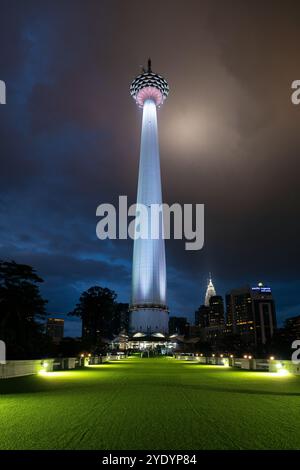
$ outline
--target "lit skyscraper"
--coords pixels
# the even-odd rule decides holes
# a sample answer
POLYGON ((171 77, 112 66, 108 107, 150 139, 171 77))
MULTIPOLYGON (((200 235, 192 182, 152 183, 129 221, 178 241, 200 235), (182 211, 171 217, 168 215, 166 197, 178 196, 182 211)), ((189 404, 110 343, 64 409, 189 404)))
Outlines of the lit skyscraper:
POLYGON ((210 299, 212 296, 216 296, 216 292, 213 283, 212 284, 211 273, 209 279, 208 283, 205 298, 205 302, 204 304, 207 308, 210 304, 210 299))
POLYGON ((265 286, 260 282, 257 286, 253 287, 247 286, 237 289, 231 290, 226 296, 227 318, 227 325, 233 334, 239 334, 242 338, 244 343, 250 346, 264 345, 273 337, 276 327, 276 313, 274 300, 272 294, 271 288, 265 286))
POLYGON ((152 72, 151 67, 151 62, 149 59, 147 71, 145 70, 133 80, 130 89, 131 95, 143 110, 140 156, 137 201, 137 214, 140 223, 136 222, 133 255, 132 281, 131 318, 130 328, 132 332, 155 333, 168 333, 168 312, 166 304, 166 272, 165 249, 163 234, 163 219, 157 212, 155 216, 151 210, 152 205, 162 203, 161 179, 157 121, 157 109, 165 100, 169 91, 168 84, 164 78, 152 72), (145 207, 144 211, 139 211, 139 203, 145 207), (150 227, 156 232, 155 238, 150 232, 150 227), (147 233, 146 237, 138 237, 143 231, 147 233))

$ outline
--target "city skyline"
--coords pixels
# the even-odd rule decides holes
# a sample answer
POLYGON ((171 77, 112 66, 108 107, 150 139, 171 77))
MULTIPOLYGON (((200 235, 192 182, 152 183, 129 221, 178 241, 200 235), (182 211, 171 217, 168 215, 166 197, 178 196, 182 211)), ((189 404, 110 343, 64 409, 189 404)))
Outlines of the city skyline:
MULTIPOLYGON (((195 318, 195 311, 201 307, 207 307, 206 302, 207 294, 211 287, 212 281, 212 277, 210 272, 206 284, 202 287, 203 294, 199 301, 195 306, 194 311, 190 312, 183 312, 176 315, 171 313, 169 316, 170 317, 186 318, 187 322, 191 325, 196 325, 195 318)), ((225 304, 226 296, 233 290, 240 290, 247 289, 254 291, 257 289, 265 288, 268 292, 270 291, 273 295, 273 289, 260 281, 255 282, 257 283, 245 283, 233 286, 229 289, 223 294, 216 291, 213 285, 214 295, 211 291, 209 297, 214 296, 221 297, 224 303, 225 304)), ((296 313, 292 313, 283 318, 278 317, 278 313, 276 301, 274 297, 276 312, 276 314, 278 321, 277 327, 279 328, 283 327, 285 320, 295 318, 299 315, 296 313)), ((81 320, 77 319, 76 320, 77 325, 74 334, 68 335, 70 334, 64 335, 67 336, 81 337, 81 328, 82 330, 81 320)), ((58 317, 64 319, 65 323, 71 320, 65 314, 52 312, 49 316, 53 315, 58 317)), ((225 305, 224 306, 224 319, 226 324, 228 318, 228 313, 225 305)))
MULTIPOLYGON (((190 2, 189 9, 181 2, 154 2, 161 14, 150 22, 144 22, 139 2, 131 1, 126 7, 116 2, 97 4, 92 2, 83 7, 75 2, 71 14, 69 5, 62 3, 58 14, 52 2, 45 1, 42 6, 30 1, 16 9, 13 1, 3 9, 4 24, 0 32, 0 42, 6 46, 1 55, 1 77, 6 83, 7 103, 0 106, 1 168, 1 238, 0 257, 32 265, 45 281, 42 287, 43 296, 49 300, 48 312, 65 314, 73 309, 82 291, 93 285, 106 286, 117 291, 119 301, 130 302, 132 241, 99 241, 96 236, 96 207, 103 202, 115 203, 120 194, 127 194, 130 203, 135 203, 138 168, 140 110, 133 106, 127 90, 138 66, 150 55, 156 68, 171 78, 172 100, 160 110, 160 135, 163 194, 165 202, 205 203, 205 245, 199 252, 187 253, 180 241, 167 241, 166 246, 169 309, 171 315, 194 317, 193 313, 202 301, 208 272, 212 271, 217 292, 224 297, 231 288, 262 281, 271 286, 276 303, 279 324, 287 317, 299 314, 299 216, 298 180, 300 143, 299 128, 299 108, 291 103, 291 83, 298 78, 298 15, 300 6, 267 1, 244 4, 233 1, 230 9, 218 2, 190 2), (176 19, 170 21, 170 11, 176 19)), ((75 320, 66 317, 66 334, 75 334, 80 329, 75 320)))

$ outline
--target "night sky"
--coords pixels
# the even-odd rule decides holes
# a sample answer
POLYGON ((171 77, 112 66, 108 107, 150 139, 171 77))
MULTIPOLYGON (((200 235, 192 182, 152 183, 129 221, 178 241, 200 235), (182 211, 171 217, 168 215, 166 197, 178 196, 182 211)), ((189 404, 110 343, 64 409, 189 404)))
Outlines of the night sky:
MULTIPOLYGON (((96 207, 103 202, 116 203, 119 195, 128 195, 130 204, 136 201, 141 113, 128 93, 130 82, 151 55, 153 70, 168 78, 171 94, 159 112, 160 150, 164 201, 170 203, 205 203, 205 248, 199 252, 185 251, 183 241, 166 242, 168 289, 168 301, 171 315, 186 316, 192 321, 195 309, 202 303, 209 271, 211 270, 217 293, 224 295, 228 289, 262 280, 273 289, 279 321, 300 313, 299 187, 300 167, 300 107, 291 103, 291 83, 300 77, 300 4, 296 1, 230 1, 170 0, 48 1, 0 0, 0 77, 7 85, 7 105, 0 105, 0 257, 34 265, 45 281, 41 292, 49 300, 48 313, 65 314, 73 308, 83 290, 96 284, 117 290, 119 301, 128 302, 130 297, 132 241, 101 241, 96 238, 96 207)), ((67 318, 66 335, 80 334, 80 323, 76 320, 67 318)))

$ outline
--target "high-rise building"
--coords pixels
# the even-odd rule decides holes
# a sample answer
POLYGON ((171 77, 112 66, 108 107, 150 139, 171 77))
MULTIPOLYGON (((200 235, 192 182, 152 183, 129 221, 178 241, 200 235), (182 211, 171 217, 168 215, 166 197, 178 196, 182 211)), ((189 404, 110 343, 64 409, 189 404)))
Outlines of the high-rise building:
POLYGON ((209 307, 210 298, 213 296, 216 296, 216 292, 214 286, 212 282, 211 275, 210 276, 208 282, 208 283, 205 296, 205 300, 204 305, 207 307, 209 307))
POLYGON ((209 304, 209 326, 223 326, 224 324, 224 304, 222 296, 216 295, 210 297, 209 304))
POLYGON ((266 344, 269 339, 273 337, 276 326, 276 317, 275 306, 270 287, 266 287, 260 282, 258 286, 252 287, 246 286, 242 288, 233 290, 226 295, 227 325, 228 329, 234 334, 240 334, 246 345, 252 345, 255 347, 266 344))
POLYGON ((139 220, 135 227, 135 236, 133 252, 132 283, 131 314, 130 328, 132 333, 136 332, 149 333, 168 333, 168 310, 166 304, 166 265, 162 215, 151 210, 154 205, 162 205, 161 179, 157 119, 157 109, 165 100, 169 91, 169 87, 165 79, 159 75, 152 72, 150 58, 147 70, 143 70, 133 81, 130 88, 131 96, 143 110, 137 201, 137 213, 139 220), (141 204, 143 210, 138 209, 141 204))
POLYGON ((222 297, 216 295, 216 291, 212 281, 211 274, 209 277, 205 295, 204 305, 201 305, 195 313, 195 325, 202 328, 206 328, 212 326, 219 326, 224 324, 224 306, 222 297))
POLYGON ((208 327, 209 325, 209 307, 205 306, 206 305, 202 305, 196 310, 195 315, 195 325, 200 327, 203 328, 208 327))
POLYGON ((209 297, 209 306, 202 305, 195 313, 195 324, 200 328, 199 332, 202 340, 210 344, 214 348, 219 340, 225 333, 224 311, 224 307, 223 298, 220 296, 214 295, 209 297))
POLYGON ((171 316, 169 319, 169 331, 170 335, 178 334, 179 335, 184 335, 188 333, 189 328, 189 324, 186 317, 179 317, 171 316))
POLYGON ((287 334, 290 335, 291 338, 296 339, 300 339, 300 314, 299 316, 291 317, 285 320, 285 322, 284 326, 287 334))
POLYGON ((53 342, 58 343, 63 339, 64 335, 64 319, 52 318, 48 318, 47 321, 46 330, 46 334, 51 338, 53 342))

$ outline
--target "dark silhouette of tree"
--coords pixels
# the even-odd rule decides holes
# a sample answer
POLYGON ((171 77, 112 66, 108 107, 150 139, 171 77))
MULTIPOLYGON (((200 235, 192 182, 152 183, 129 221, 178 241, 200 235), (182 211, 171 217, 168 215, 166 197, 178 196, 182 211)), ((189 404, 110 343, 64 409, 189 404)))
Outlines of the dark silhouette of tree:
POLYGON ((31 266, 17 263, 13 261, 6 261, 0 260, 0 339, 4 340, 6 344, 8 358, 22 358, 37 357, 43 348, 43 344, 44 338, 42 334, 43 326, 39 321, 45 318, 45 306, 47 302, 41 296, 38 283, 44 282, 31 266))
POLYGON ((105 339, 111 338, 115 334, 114 329, 114 321, 118 305, 116 301, 117 295, 115 292, 107 288, 103 288, 99 286, 94 286, 82 293, 75 308, 69 315, 79 316, 82 320, 82 334, 83 340, 87 342, 92 346, 99 346, 103 341, 105 339))
POLYGON ((252 346, 248 344, 243 343, 243 341, 240 335, 231 333, 221 335, 217 340, 215 346, 215 351, 222 353, 233 354, 236 356, 240 356, 246 353, 253 353, 252 346))
POLYGON ((114 335, 118 335, 120 332, 127 333, 128 333, 129 327, 129 320, 130 316, 129 309, 129 304, 127 303, 117 303, 115 307, 115 310, 113 318, 112 326, 112 330, 114 335))
POLYGON ((81 339, 69 337, 64 337, 60 343, 56 345, 56 356, 65 357, 71 357, 78 356, 82 353, 90 351, 86 349, 84 344, 81 339))
POLYGON ((266 344, 268 355, 272 355, 278 358, 283 359, 290 360, 293 351, 292 346, 293 341, 296 339, 294 334, 285 326, 284 328, 278 328, 275 332, 272 338, 268 340, 267 344, 266 344))

